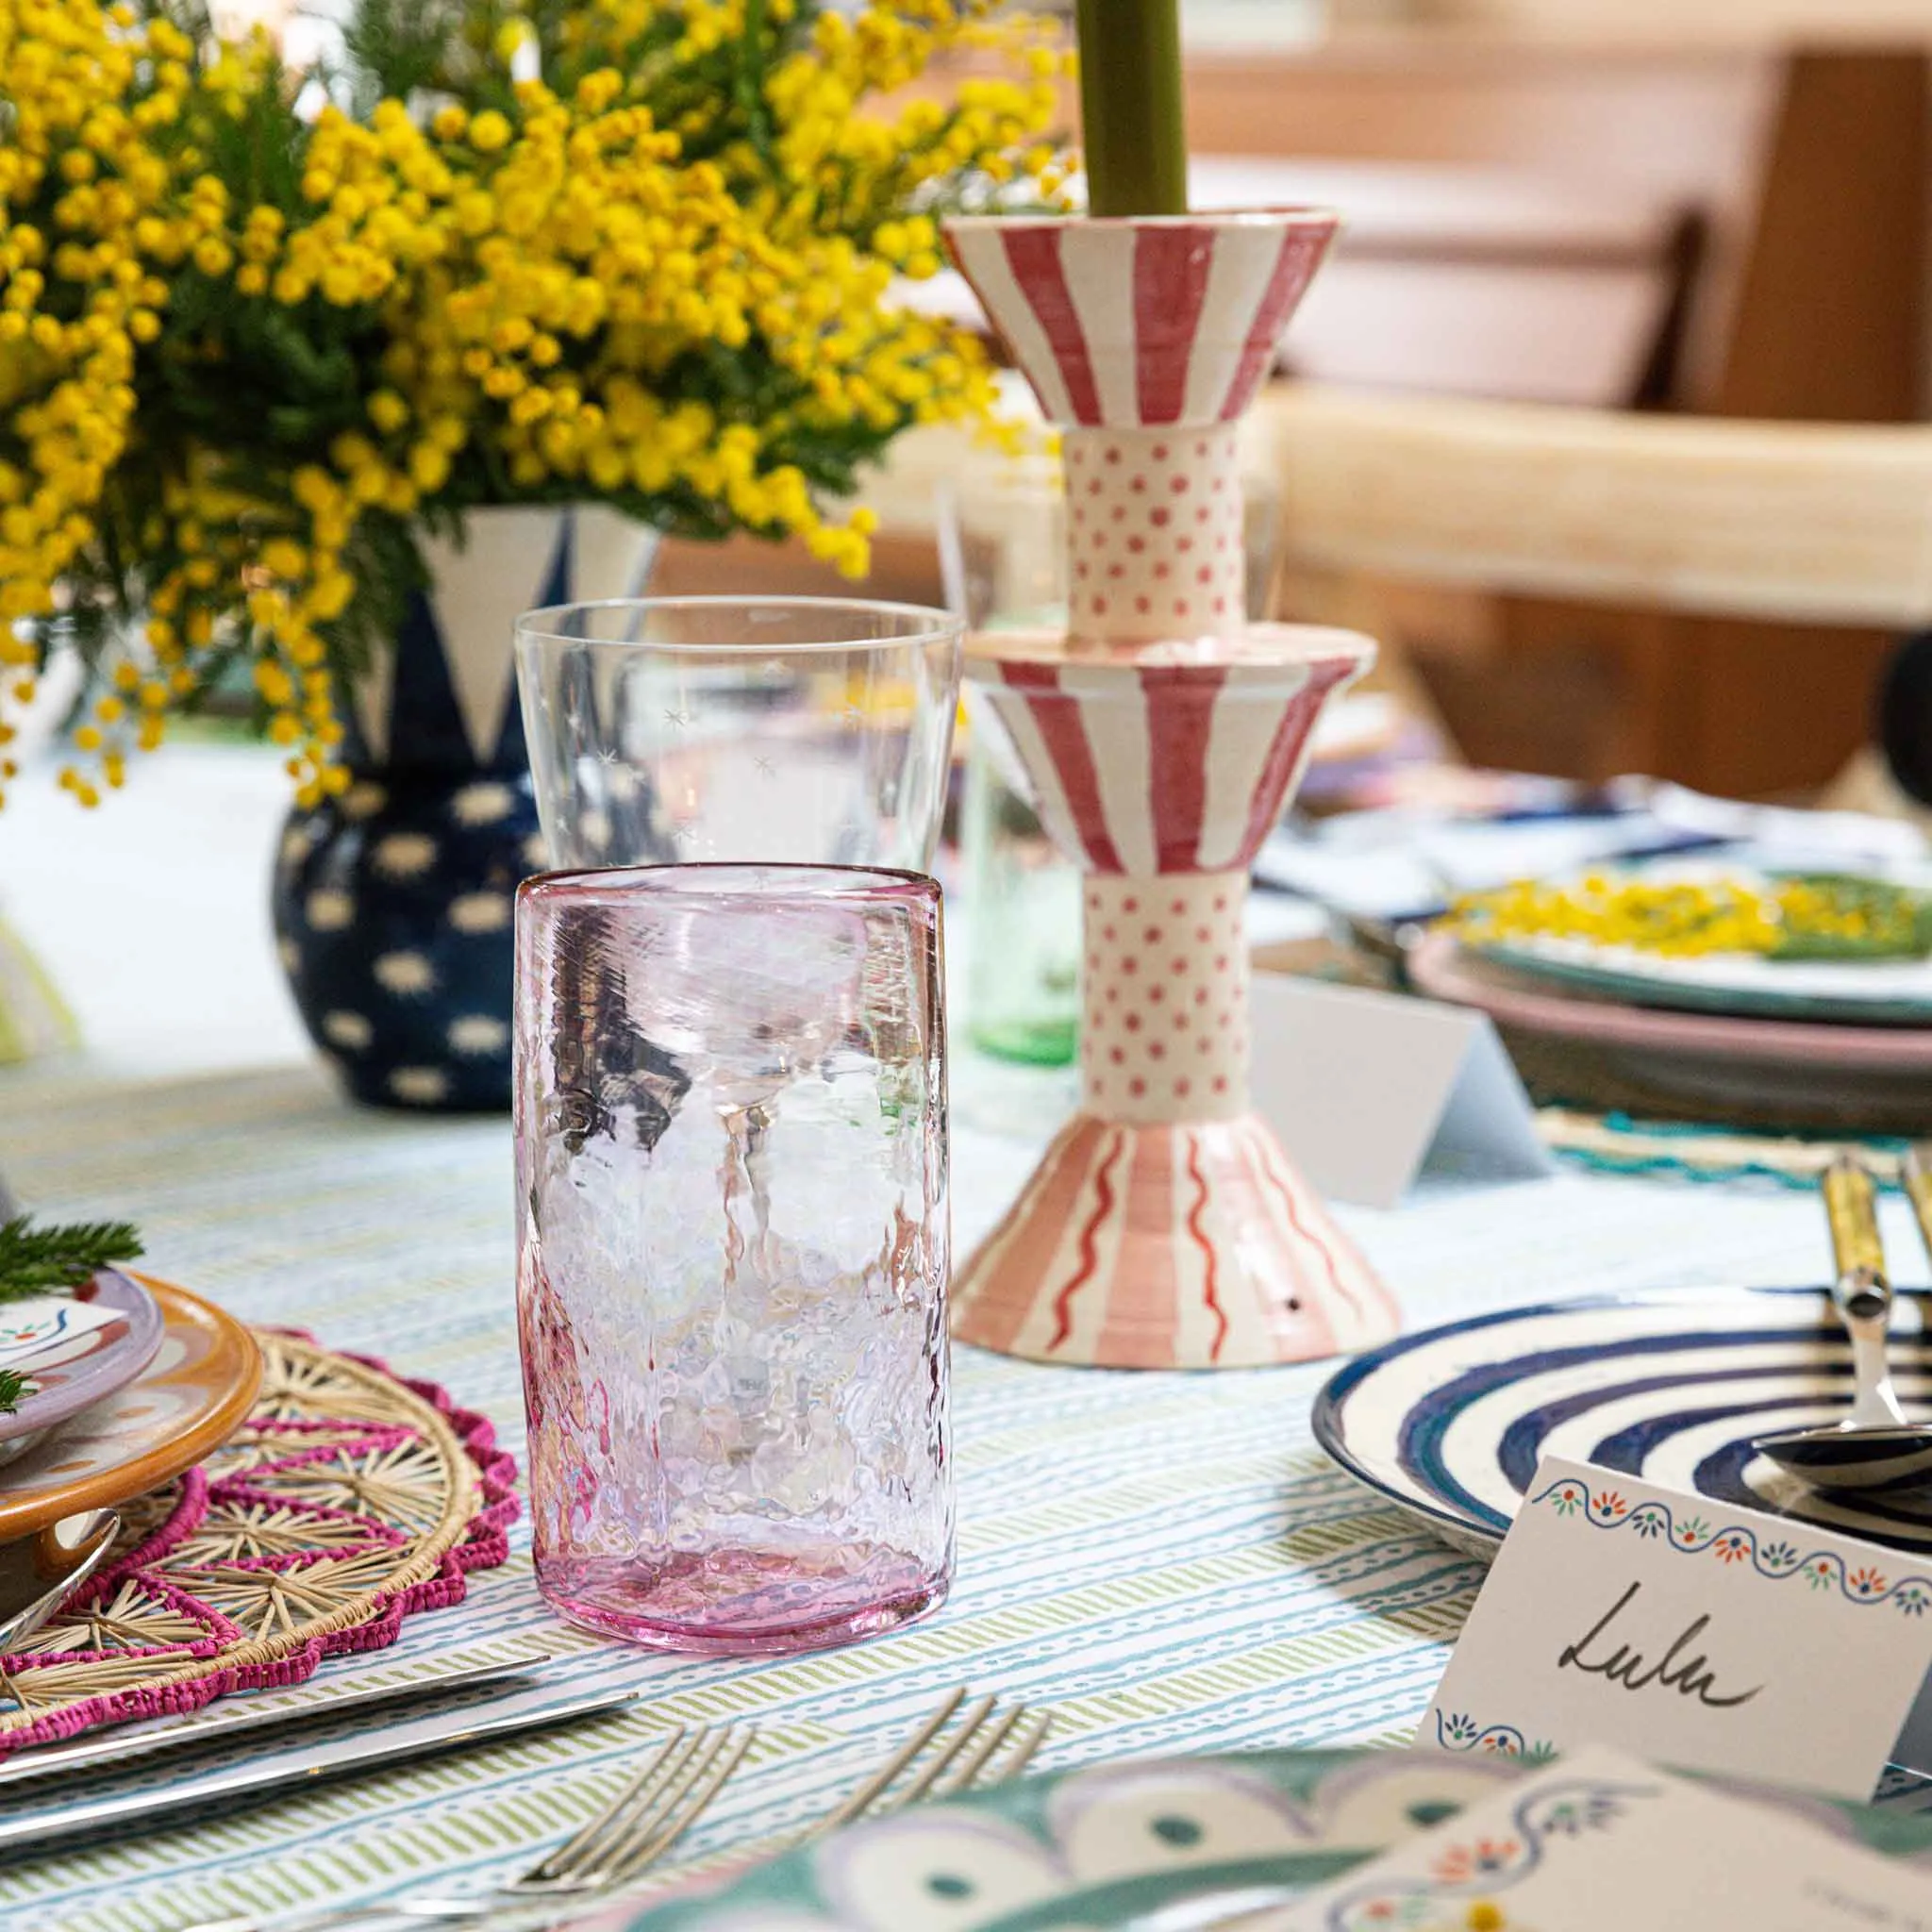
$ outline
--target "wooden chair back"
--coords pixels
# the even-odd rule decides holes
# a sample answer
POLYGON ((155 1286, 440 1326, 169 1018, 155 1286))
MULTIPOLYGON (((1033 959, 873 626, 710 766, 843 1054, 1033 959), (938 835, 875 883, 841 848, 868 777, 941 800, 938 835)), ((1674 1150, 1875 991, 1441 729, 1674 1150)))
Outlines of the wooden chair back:
POLYGON ((1267 432, 1282 493, 1283 544, 1293 567, 1710 615, 1910 630, 1932 623, 1932 426, 1756 423, 1350 392, 1284 384, 1263 399, 1267 432))
MULTIPOLYGON (((1285 385, 1265 399, 1263 423, 1283 504, 1281 603, 1290 612, 1365 627, 1418 668, 1463 751, 1476 761, 1597 778, 1638 770, 1739 795, 1806 792, 1828 782, 1873 736, 1878 693, 1891 674, 1898 634, 1932 625, 1932 427, 1727 422, 1413 397, 1369 396, 1285 385)), ((1890 735, 1932 766, 1932 714, 1892 720, 1890 735)))

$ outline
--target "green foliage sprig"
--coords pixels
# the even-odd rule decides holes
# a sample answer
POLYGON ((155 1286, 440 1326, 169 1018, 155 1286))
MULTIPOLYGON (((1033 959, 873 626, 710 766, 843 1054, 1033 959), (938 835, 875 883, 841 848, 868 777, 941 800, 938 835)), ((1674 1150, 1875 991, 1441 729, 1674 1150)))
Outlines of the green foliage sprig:
POLYGON ((96 1223, 34 1227, 28 1217, 20 1216, 0 1226, 0 1303, 8 1303, 39 1295, 69 1291, 84 1284, 102 1269, 138 1258, 144 1250, 136 1227, 126 1223, 96 1223))
MULTIPOLYGON (((139 1257, 144 1250, 137 1229, 128 1223, 92 1223, 34 1227, 27 1216, 19 1216, 0 1225, 0 1305, 39 1295, 67 1292, 84 1284, 102 1269, 139 1257)), ((0 1414, 13 1414, 31 1387, 30 1378, 15 1370, 0 1370, 0 1414)))

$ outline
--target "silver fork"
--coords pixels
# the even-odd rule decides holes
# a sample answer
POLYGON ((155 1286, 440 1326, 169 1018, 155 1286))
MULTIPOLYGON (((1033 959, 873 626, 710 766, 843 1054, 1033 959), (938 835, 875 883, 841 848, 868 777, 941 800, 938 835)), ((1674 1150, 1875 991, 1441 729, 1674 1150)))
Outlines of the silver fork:
POLYGON ((704 1728, 693 1737, 679 1726, 642 1771, 624 1786, 588 1824, 527 1872, 483 1893, 461 1896, 418 1896, 384 1903, 306 1911, 268 1919, 245 1916, 205 1922, 186 1932, 342 1932, 342 1928, 366 1928, 388 1922, 460 1921, 484 1917, 518 1904, 564 1901, 613 1890, 644 1872, 702 1817, 757 1740, 756 1729, 704 1728))
POLYGON ((950 1734, 946 1728, 970 1694, 963 1686, 951 1693, 922 1727, 883 1768, 806 1835, 818 1838, 860 1819, 888 1816, 923 1798, 955 1795, 975 1787, 1001 1784, 1020 1774, 1043 1744, 1053 1720, 1050 1712, 1032 1713, 1020 1705, 1000 1715, 996 1697, 988 1695, 972 1703, 950 1734))

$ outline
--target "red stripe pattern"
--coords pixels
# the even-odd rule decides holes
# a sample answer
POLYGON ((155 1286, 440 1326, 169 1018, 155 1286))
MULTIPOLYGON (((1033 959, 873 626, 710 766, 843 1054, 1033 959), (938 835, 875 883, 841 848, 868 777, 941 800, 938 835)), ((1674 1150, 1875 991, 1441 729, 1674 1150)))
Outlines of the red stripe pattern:
POLYGON ((1060 691, 1057 667, 1017 662, 1002 666, 1008 685, 1026 692, 1026 703, 1064 798, 1080 849, 1095 871, 1116 874, 1125 870, 1108 829, 1094 757, 1078 703, 1060 691))
POLYGON ((1172 1360, 1177 1344, 1180 1293, 1176 1254, 1150 1212, 1173 1197, 1174 1138, 1159 1134, 1131 1133, 1132 1159, 1126 1181, 1124 1201, 1141 1203, 1145 1210, 1119 1233, 1123 1249, 1131 1249, 1131 1259, 1117 1260, 1114 1273, 1117 1280, 1124 1266, 1131 1269, 1137 1289, 1132 1297, 1109 1293, 1106 1305, 1106 1318, 1093 1350, 1100 1358, 1156 1368, 1172 1360))
POLYGON ((1137 233, 1135 250, 1134 309, 1137 351, 1136 367, 1140 423, 1146 426, 1177 425, 1184 417, 1188 379, 1208 288, 1213 251, 1197 227, 1150 226, 1137 233))
POLYGON ((1187 1220, 1188 1233, 1202 1252, 1205 1272, 1202 1292, 1207 1308, 1215 1322, 1214 1336, 1208 1354, 1210 1363, 1219 1365, 1227 1341, 1229 1324, 1218 1293, 1218 1267, 1214 1248, 1204 1228, 1203 1217, 1210 1203, 1212 1194, 1201 1167, 1199 1143, 1190 1137, 1187 1167, 1195 1193, 1187 1220))
POLYGON ((1016 659, 995 667, 1002 683, 990 688, 996 710, 1023 704, 1052 779, 1042 797, 1049 826, 1082 855, 1090 870, 1107 875, 1174 874, 1246 868, 1280 817, 1326 698, 1364 668, 1358 658, 1324 657, 1307 661, 1302 688, 1284 694, 1281 668, 1249 677, 1238 664, 1123 666, 1097 687, 1078 688, 1092 668, 1016 659), (1143 785, 1121 777, 1123 741, 1139 747, 1135 765, 1147 773, 1143 785), (1271 736, 1253 729, 1254 706, 1273 705, 1280 719, 1271 736), (1104 766, 1118 774, 1110 788, 1103 782, 1104 766))
POLYGON ((1074 427, 1155 427, 1232 421, 1249 405, 1279 339, 1324 257, 1339 225, 1334 217, 1312 210, 1255 211, 1180 222, 1095 225, 1074 218, 984 218, 953 223, 946 233, 954 257, 1054 420, 1074 427))
POLYGON ((1399 1330, 1398 1307, 1260 1122, 1252 1115, 1223 1124, 1101 1127, 1089 1120, 1065 1130, 1046 1158, 1041 1182, 954 1277, 952 1331, 961 1341, 1038 1360, 1124 1368, 1228 1368, 1313 1359, 1375 1345, 1399 1330), (1038 1211, 1048 1199, 1082 1204, 1078 1220, 1038 1211))
POLYGON ((1280 252, 1265 298, 1242 345, 1241 358, 1220 410, 1221 421, 1234 421, 1247 411, 1268 369, 1284 330, 1320 268, 1333 236, 1333 228, 1320 235, 1302 228, 1289 228, 1282 237, 1280 252))
POLYGON ((1017 225, 1004 239, 1008 266, 1045 333, 1053 358, 1065 385, 1076 423, 1098 424, 1102 419, 1084 325, 1062 268, 1063 228, 1017 225))
POLYGON ((1203 667, 1201 674, 1177 677, 1172 670, 1144 668, 1140 676, 1150 742, 1150 809, 1160 874, 1186 873, 1198 868, 1207 812, 1208 762, 1211 756, 1215 709, 1226 679, 1226 667, 1203 667))

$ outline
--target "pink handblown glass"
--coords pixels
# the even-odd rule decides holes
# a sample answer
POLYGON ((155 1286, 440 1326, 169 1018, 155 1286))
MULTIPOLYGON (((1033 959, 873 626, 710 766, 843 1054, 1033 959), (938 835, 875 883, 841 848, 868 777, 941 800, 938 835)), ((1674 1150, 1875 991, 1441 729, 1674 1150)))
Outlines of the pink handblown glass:
POLYGON ((953 1565, 954 1501, 947 1433, 948 1155, 940 889, 919 874, 800 865, 693 865, 541 875, 519 891, 516 1100, 520 1313, 538 1587, 569 1622, 658 1648, 719 1653, 787 1652, 845 1641, 901 1624, 943 1600, 953 1565))

